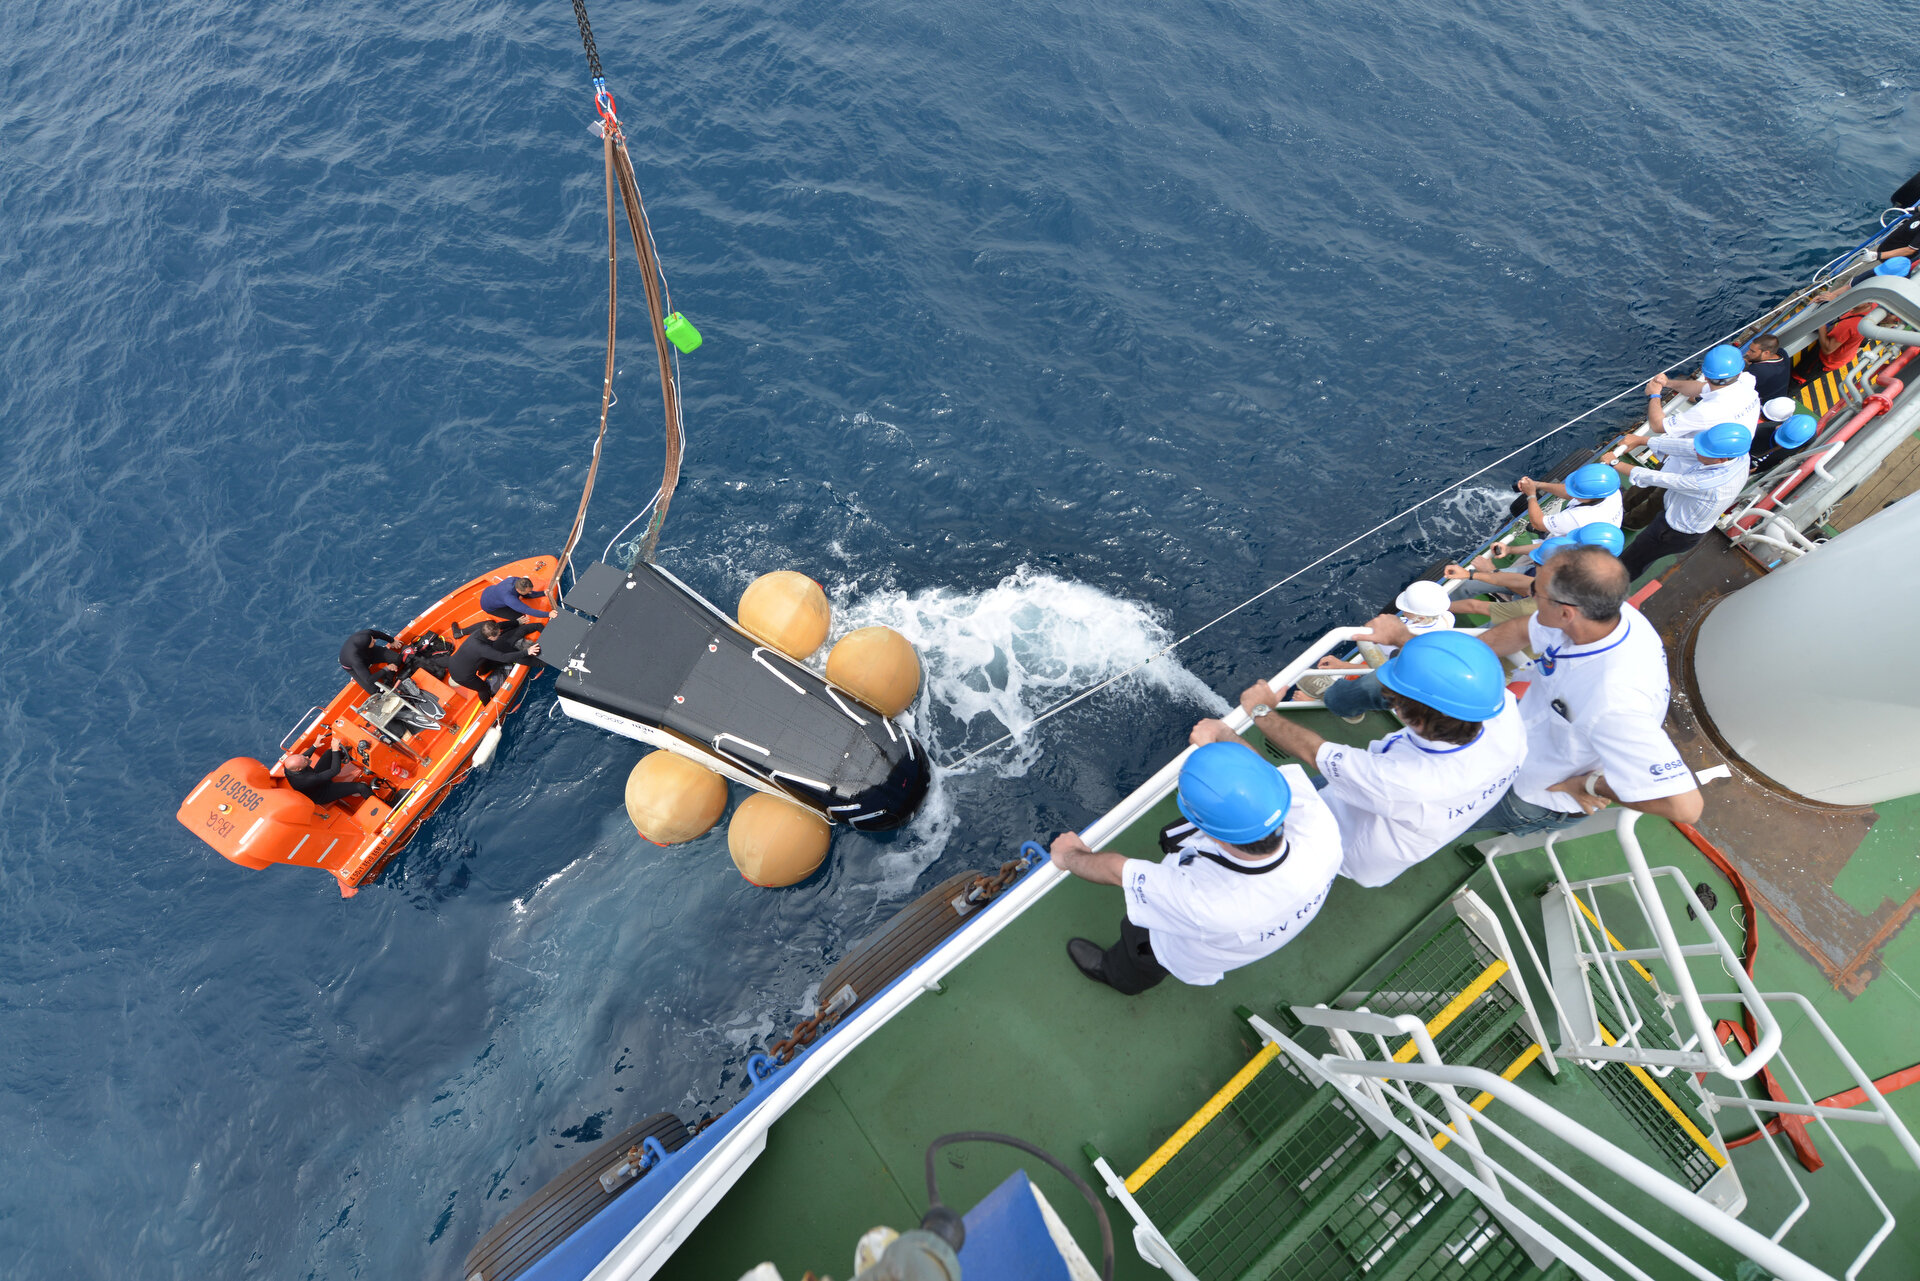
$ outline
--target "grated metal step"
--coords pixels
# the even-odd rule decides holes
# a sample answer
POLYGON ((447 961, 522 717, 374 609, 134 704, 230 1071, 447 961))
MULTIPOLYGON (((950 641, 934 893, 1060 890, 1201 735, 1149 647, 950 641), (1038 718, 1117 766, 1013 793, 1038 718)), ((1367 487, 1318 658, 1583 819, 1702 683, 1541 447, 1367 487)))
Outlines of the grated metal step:
MULTIPOLYGON (((1471 1195, 1452 1196, 1398 1137, 1376 1135, 1331 1087, 1318 1088, 1270 1045, 1125 1181, 1136 1204, 1198 1281, 1535 1281, 1543 1275, 1493 1215, 1471 1195)), ((1537 1051, 1503 964, 1458 917, 1422 943, 1364 998, 1368 1009, 1386 1015, 1413 1014, 1429 1027, 1444 1060, 1516 1075, 1537 1051)), ((1415 1097, 1436 1114, 1443 1112, 1437 1097, 1417 1086, 1415 1097)), ((1405 1058, 1415 1053, 1410 1037, 1398 1049, 1405 1058)))
POLYGON ((1278 1276, 1297 1281, 1357 1277, 1365 1274, 1356 1263, 1350 1241, 1363 1248, 1379 1225, 1397 1222, 1403 1210, 1422 1197, 1423 1189, 1400 1178, 1404 1163, 1417 1171, 1400 1140, 1391 1137, 1364 1142, 1358 1158, 1349 1162, 1343 1174, 1327 1188, 1308 1213, 1290 1224, 1244 1269, 1235 1274, 1237 1281, 1267 1281, 1278 1276))
MULTIPOLYGON (((1377 1137, 1330 1087, 1313 1088, 1284 1058, 1274 1056, 1181 1147, 1149 1173, 1133 1195, 1199 1281, 1527 1281, 1538 1276, 1522 1249, 1472 1195, 1451 1196, 1396 1136, 1377 1137)), ((1496 1044, 1513 1040, 1512 1029, 1492 1037, 1496 1044)))
MULTIPOLYGON (((1689 1134, 1674 1112, 1697 1118, 1698 1095, 1690 1075, 1676 1071, 1663 1078, 1636 1072, 1624 1063, 1608 1062, 1594 1075, 1598 1086, 1623 1117, 1655 1148, 1679 1181, 1697 1193, 1723 1168, 1695 1136, 1704 1134, 1700 1126, 1711 1123, 1694 1121, 1695 1134, 1689 1134)), ((1664 1016, 1656 1020, 1642 1011, 1647 1023, 1640 1031, 1640 1043, 1659 1049, 1677 1049, 1677 1040, 1670 1035, 1664 1016)), ((1600 1026, 1606 1034, 1617 1033, 1623 1023, 1604 990, 1596 990, 1594 996, 1600 1026)))
MULTIPOLYGON (((1674 1070, 1663 1077, 1617 1062, 1607 1062, 1593 1074, 1604 1095, 1659 1155, 1677 1180, 1698 1194, 1728 1166, 1724 1155, 1713 1144, 1718 1132, 1702 1110, 1700 1093, 1692 1075, 1674 1070)), ((1589 997, 1598 1039, 1610 1045, 1626 1032, 1630 1018, 1639 1021, 1634 1040, 1649 1049, 1678 1050, 1682 1044, 1650 971, 1631 961, 1615 970, 1615 985, 1631 1012, 1622 1012, 1606 985, 1582 974, 1579 980, 1589 997)), ((1730 1178, 1708 1195, 1714 1201, 1740 1196, 1737 1179, 1730 1178)), ((1569 900, 1597 932, 1603 927, 1591 909, 1576 895, 1569 900)), ((1610 932, 1605 936, 1610 946, 1621 946, 1610 932)))

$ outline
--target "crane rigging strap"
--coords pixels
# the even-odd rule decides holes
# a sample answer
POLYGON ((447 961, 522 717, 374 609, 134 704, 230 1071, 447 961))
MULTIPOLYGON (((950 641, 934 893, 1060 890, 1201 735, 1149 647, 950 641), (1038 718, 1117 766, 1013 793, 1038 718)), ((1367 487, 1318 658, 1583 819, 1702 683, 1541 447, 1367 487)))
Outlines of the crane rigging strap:
POLYGON ((662 481, 653 503, 651 520, 639 544, 638 559, 653 560, 661 528, 679 475, 684 437, 677 372, 663 323, 671 305, 671 295, 661 269, 614 100, 608 92, 582 0, 572 1, 593 80, 603 151, 607 211, 609 292, 607 337, 600 422, 580 503, 560 556, 561 564, 567 564, 581 537, 603 450, 613 393, 616 352, 618 221, 613 195, 618 190, 641 269, 659 368, 666 422, 665 455, 662 481))

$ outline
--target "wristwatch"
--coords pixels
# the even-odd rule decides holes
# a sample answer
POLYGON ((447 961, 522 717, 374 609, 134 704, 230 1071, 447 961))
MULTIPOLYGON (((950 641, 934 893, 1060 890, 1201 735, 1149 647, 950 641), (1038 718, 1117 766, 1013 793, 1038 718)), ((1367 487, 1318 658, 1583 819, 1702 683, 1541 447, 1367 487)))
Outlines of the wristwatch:
POLYGON ((1585 790, 1588 795, 1601 799, 1596 789, 1597 782, 1604 776, 1603 770, 1594 770, 1587 777, 1585 781, 1585 790))
POLYGON ((1272 714, 1274 708, 1264 703, 1258 703, 1249 710, 1250 719, 1255 720, 1266 715, 1272 714))

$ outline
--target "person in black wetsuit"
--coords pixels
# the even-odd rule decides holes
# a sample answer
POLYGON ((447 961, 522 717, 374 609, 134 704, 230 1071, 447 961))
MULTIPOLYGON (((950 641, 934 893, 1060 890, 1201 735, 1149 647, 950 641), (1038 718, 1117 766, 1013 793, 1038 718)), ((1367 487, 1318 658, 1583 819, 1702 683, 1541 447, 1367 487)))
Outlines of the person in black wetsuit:
POLYGON ((337 744, 318 756, 318 761, 304 753, 286 753, 278 765, 290 785, 317 805, 322 806, 353 796, 370 797, 375 795, 374 788, 364 781, 341 782, 336 778, 347 761, 344 751, 337 744))
POLYGON ((349 672, 355 682, 370 696, 382 692, 370 668, 376 665, 390 665, 399 670, 404 670, 406 660, 402 654, 388 647, 395 637, 376 629, 366 628, 355 632, 343 642, 339 655, 340 665, 349 672))
POLYGON ((451 683, 474 691, 485 704, 490 698, 492 689, 486 678, 495 668, 525 663, 539 654, 539 645, 533 642, 523 649, 524 638, 538 630, 538 624, 525 624, 510 628, 503 622, 490 618, 469 634, 452 656, 449 666, 451 683))

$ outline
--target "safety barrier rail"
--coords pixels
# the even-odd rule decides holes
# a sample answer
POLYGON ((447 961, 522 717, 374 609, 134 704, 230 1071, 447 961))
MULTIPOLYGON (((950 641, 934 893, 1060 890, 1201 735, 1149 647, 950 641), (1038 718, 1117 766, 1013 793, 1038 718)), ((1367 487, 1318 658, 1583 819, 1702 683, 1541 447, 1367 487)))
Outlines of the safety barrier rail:
MULTIPOLYGON (((1764 1234, 1661 1173, 1503 1075, 1440 1061, 1417 1018, 1294 1006, 1292 1013, 1303 1023, 1328 1029, 1337 1052, 1317 1057, 1256 1016, 1251 1025, 1311 1078, 1331 1086, 1370 1126, 1397 1134, 1446 1187, 1471 1191, 1517 1240, 1525 1244, 1537 1263, 1556 1258, 1590 1281, 1624 1277, 1652 1281, 1646 1270, 1566 1209, 1576 1201, 1688 1275, 1710 1281, 1721 1275, 1677 1246, 1672 1226, 1682 1220, 1761 1266, 1781 1281, 1833 1281, 1835 1274, 1782 1246, 1782 1239, 1807 1208, 1806 1191, 1794 1180, 1800 1202, 1771 1234, 1764 1234), (1496 1119, 1460 1102, 1467 1089, 1510 1107, 1536 1131, 1574 1150, 1612 1178, 1612 1183, 1569 1175, 1565 1159, 1539 1150, 1496 1119), (1402 1062, 1387 1049, 1387 1037, 1412 1035, 1420 1046, 1418 1062, 1402 1062), (1439 1098, 1441 1113, 1420 1102, 1411 1087, 1424 1085, 1439 1098), (1457 1140, 1467 1159, 1455 1157, 1446 1140, 1457 1140), (1622 1193, 1638 1194, 1652 1204, 1642 1208, 1622 1193)), ((1815 1116, 1831 1138, 1830 1120, 1866 1121, 1891 1127, 1909 1160, 1920 1170, 1920 1149, 1804 997, 1797 998, 1828 1044, 1864 1085, 1872 1111, 1822 1108, 1734 1096, 1709 1095, 1710 1106, 1742 1107, 1759 1122, 1761 1112, 1815 1116)), ((1894 1217, 1842 1145, 1846 1163, 1881 1215, 1879 1226, 1841 1275, 1854 1278, 1893 1231, 1894 1217)), ((1707 1000, 1745 1000, 1731 993, 1707 1000)))
MULTIPOLYGON (((1463 1087, 1489 1094, 1556 1139, 1569 1144, 1610 1173, 1676 1215, 1689 1220, 1769 1268, 1782 1281, 1823 1281, 1824 1275, 1732 1217, 1699 1202, 1691 1193, 1597 1134, 1536 1099, 1523 1088, 1483 1070, 1427 1060, 1403 1064, 1358 1053, 1354 1029, 1379 1037, 1403 1033, 1402 1020, 1353 1011, 1340 1020, 1348 1053, 1315 1058, 1270 1026, 1254 1020, 1260 1035, 1281 1045, 1303 1070, 1335 1089, 1350 1106, 1373 1124, 1397 1134, 1443 1183, 1472 1191, 1537 1260, 1556 1258, 1590 1280, 1622 1275, 1641 1281, 1654 1279, 1489 1151, 1485 1140, 1493 1139, 1538 1174, 1700 1281, 1715 1281, 1714 1275, 1618 1204, 1618 1195, 1606 1195, 1563 1172, 1559 1164, 1520 1140, 1491 1116, 1467 1116, 1451 1105, 1463 1087), (1439 1131, 1451 1132, 1472 1155, 1465 1165, 1430 1141, 1439 1131), (1413 1084, 1425 1085, 1447 1102, 1445 1118, 1436 1115, 1412 1095, 1413 1084), (1619 1270, 1608 1273, 1597 1259, 1619 1270)), ((1320 1023, 1328 1012, 1295 1007, 1295 1017, 1320 1023)))
MULTIPOLYGON (((1548 836, 1543 850, 1554 877, 1539 894, 1548 958, 1522 928, 1525 950, 1559 1020, 1561 1055, 1594 1070, 1609 1062, 1626 1064, 1637 1076, 1667 1076, 1676 1070, 1703 1073, 1699 1098, 1709 1117, 1730 1110, 1744 1112, 1756 1126, 1817 1124, 1834 1146, 1882 1222, 1844 1274, 1853 1278, 1894 1228, 1894 1216, 1829 1123, 1842 1121, 1884 1126, 1919 1174, 1920 1145, 1805 995, 1761 992, 1679 868, 1649 866, 1635 830, 1639 814, 1623 809, 1613 827, 1625 871, 1579 879, 1570 878, 1555 848, 1562 834, 1548 836), (1817 1035, 1854 1083, 1851 1107, 1836 1107, 1809 1091, 1783 1051, 1783 1024, 1773 1007, 1789 1003, 1797 1007, 1796 1036, 1817 1035), (1627 891, 1634 925, 1619 928, 1651 940, 1650 945, 1628 946, 1609 925, 1601 890, 1627 891), (1735 981, 1732 992, 1702 992, 1691 969, 1696 960, 1714 962, 1735 981), (1650 984, 1666 1036, 1651 1035, 1629 988, 1650 984), (1615 1036, 1596 1013, 1595 996, 1601 994, 1625 1024, 1615 1036), (1681 943, 1675 927, 1684 911, 1705 941, 1681 943), (1761 1075, 1765 1094, 1757 1098, 1741 1086, 1761 1075), (1754 1039, 1735 1021, 1743 1009, 1752 1019, 1754 1039), (1739 1040, 1743 1053, 1729 1054, 1726 1042, 1739 1040)), ((1776 1138, 1765 1140, 1796 1201, 1769 1237, 1776 1245, 1807 1210, 1811 1201, 1776 1138)), ((1521 920, 1501 864, 1520 850, 1507 838, 1484 845, 1488 869, 1511 920, 1521 920)), ((1678 1118, 1692 1136, 1701 1133, 1684 1116, 1678 1118)))
MULTIPOLYGON (((1781 1044, 1781 1027, 1740 965, 1740 959, 1677 868, 1650 868, 1634 830, 1641 814, 1622 807, 1614 830, 1627 871, 1575 881, 1568 876, 1555 849, 1560 833, 1548 836, 1544 850, 1554 873, 1543 900, 1550 951, 1561 945, 1551 964, 1542 960, 1530 936, 1522 929, 1529 956, 1546 987, 1560 1025, 1563 1054, 1588 1064, 1606 1061, 1632 1062, 1663 1075, 1675 1068, 1717 1072, 1736 1082, 1758 1074, 1781 1044), (1599 1034, 1590 975, 1597 975, 1610 1004, 1625 1016, 1636 1008, 1624 989, 1623 965, 1631 964, 1650 981, 1644 961, 1664 962, 1674 993, 1661 992, 1662 1003, 1683 1008, 1691 1034, 1673 1051, 1643 1045, 1638 1025, 1629 1025, 1608 1044, 1599 1034), (1760 1029, 1758 1041, 1735 1062, 1720 1044, 1688 965, 1689 957, 1713 956, 1732 974, 1760 1029), (1624 948, 1607 926, 1597 890, 1616 884, 1630 889, 1641 923, 1656 941, 1652 948, 1624 948), (1681 945, 1660 895, 1657 876, 1673 879, 1696 925, 1709 937, 1703 942, 1681 945), (1564 913, 1565 930, 1556 935, 1554 911, 1564 913)), ((1521 920, 1498 861, 1514 853, 1497 842, 1488 847, 1487 867, 1511 918, 1521 920)))

